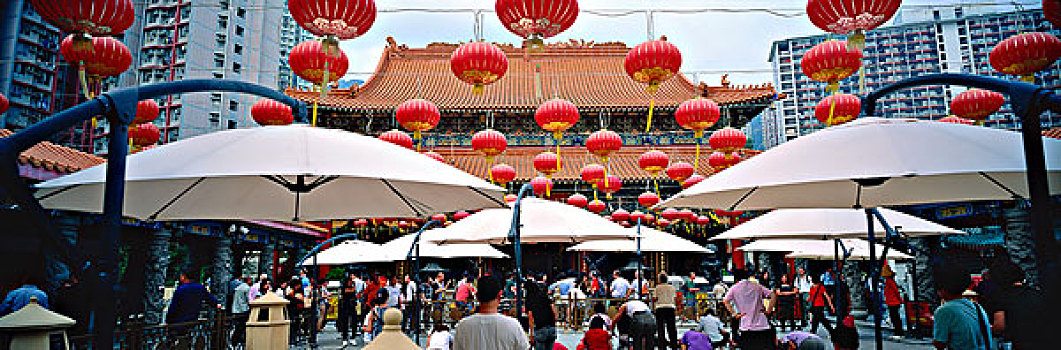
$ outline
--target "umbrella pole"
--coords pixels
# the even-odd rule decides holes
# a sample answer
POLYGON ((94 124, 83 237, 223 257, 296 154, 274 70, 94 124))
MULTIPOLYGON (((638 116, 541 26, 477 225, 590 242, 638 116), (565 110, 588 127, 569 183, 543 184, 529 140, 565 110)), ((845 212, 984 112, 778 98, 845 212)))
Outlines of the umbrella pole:
POLYGON ((641 287, 642 287, 643 274, 642 263, 641 238, 641 218, 638 219, 637 228, 636 246, 637 252, 637 265, 638 277, 636 282, 637 284, 637 294, 639 300, 643 299, 641 287))
MULTIPOLYGON (((835 238, 834 241, 834 252, 835 272, 833 275, 834 280, 833 282, 835 287, 838 282, 839 277, 842 267, 842 263, 840 259, 840 250, 841 242, 839 238, 835 238)), ((842 324, 841 313, 836 310, 834 310, 836 325, 842 324)), ((837 297, 839 296, 837 292, 837 297)), ((835 309, 835 303, 834 306, 835 309)))
POLYGON ((414 288, 412 311, 413 315, 413 323, 412 327, 415 335, 415 340, 419 345, 420 337, 420 289, 420 248, 419 244, 422 233, 440 222, 433 219, 431 219, 418 230, 414 238, 406 259, 412 261, 413 267, 412 273, 414 288))
MULTIPOLYGON (((315 270, 315 275, 318 279, 320 278, 319 271, 320 273, 319 266, 317 262, 317 256, 320 250, 325 246, 337 240, 352 237, 356 238, 357 234, 355 233, 349 233, 332 237, 320 243, 303 256, 295 266, 298 267, 302 266, 306 260, 312 257, 315 270)), ((312 288, 311 301, 311 319, 316 321, 317 317, 317 309, 319 292, 318 288, 312 288)), ((314 325, 311 330, 310 344, 315 345, 318 331, 314 325)))
POLYGON ((529 183, 525 183, 520 189, 518 193, 517 198, 513 207, 513 217, 509 235, 510 240, 514 243, 515 267, 514 275, 516 291, 515 292, 515 310, 517 318, 522 317, 522 284, 523 280, 522 271, 522 256, 520 236, 520 210, 522 203, 522 199, 527 195, 528 191, 533 191, 532 187, 529 183))
POLYGON ((883 339, 881 325, 881 317, 879 307, 879 292, 878 288, 879 276, 879 269, 877 269, 875 242, 874 215, 875 209, 867 208, 865 210, 867 221, 869 250, 870 258, 870 265, 871 269, 869 273, 871 285, 871 294, 870 309, 874 319, 874 333, 876 348, 878 350, 883 350, 883 339))

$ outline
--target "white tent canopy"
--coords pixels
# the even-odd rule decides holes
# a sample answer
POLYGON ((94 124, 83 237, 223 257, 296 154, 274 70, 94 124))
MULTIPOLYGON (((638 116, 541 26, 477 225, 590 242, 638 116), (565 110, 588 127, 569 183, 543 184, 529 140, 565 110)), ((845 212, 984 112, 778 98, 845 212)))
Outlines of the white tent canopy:
MULTIPOLYGON (((503 189, 472 175, 408 149, 371 137, 340 130, 297 125, 289 125, 219 131, 167 144, 132 155, 128 159, 123 216, 146 220, 223 219, 320 220, 360 217, 420 217, 435 213, 489 207, 503 207, 503 189)), ((39 184, 37 197, 45 208, 101 213, 105 174, 105 164, 39 184)))
MULTIPOLYGON (((633 239, 635 234, 621 226, 589 211, 563 203, 530 197, 522 199, 521 208, 521 243, 567 242, 575 243, 595 240, 618 239, 633 239)), ((436 229, 438 233, 427 240, 443 244, 456 243, 474 243, 507 244, 511 243, 508 237, 512 222, 513 209, 508 207, 482 210, 454 223, 447 227, 436 229)))
POLYGON ((311 257, 303 262, 303 266, 316 265, 341 265, 376 262, 388 262, 393 260, 387 257, 379 244, 358 240, 349 240, 335 245, 318 253, 315 258, 311 257))
MULTIPOLYGON (((858 205, 869 207, 943 202, 1011 199, 1015 194, 1029 198, 1021 133, 983 127, 907 119, 861 118, 846 124, 832 127, 789 141, 716 174, 661 203, 658 207, 690 207, 735 210, 760 210, 778 208, 852 208, 858 205)), ((1061 140, 1043 139, 1050 194, 1061 194, 1061 140)))
MULTIPOLYGON (((855 209, 778 209, 736 226, 711 239, 715 240, 767 238, 802 238, 821 239, 866 237, 867 233, 867 219, 864 211, 855 209)), ((947 227, 921 218, 884 208, 878 208, 879 213, 898 231, 909 236, 919 236, 953 234, 965 234, 965 232, 947 227)), ((874 225, 876 232, 882 238, 885 232, 881 225, 874 225)))
MULTIPOLYGON (((508 256, 495 248, 487 244, 460 244, 440 246, 440 245, 427 241, 427 238, 437 235, 437 229, 426 231, 422 233, 419 243, 420 248, 419 255, 422 258, 459 258, 470 257, 493 258, 507 258, 508 256)), ((392 240, 383 244, 381 248, 392 260, 397 261, 406 260, 409 251, 413 244, 416 234, 412 233, 392 240)))
MULTIPOLYGON (((796 239, 759 239, 736 249, 747 252, 790 252, 785 257, 820 260, 832 260, 836 257, 837 249, 835 240, 796 239)), ((852 260, 869 260, 869 242, 862 239, 840 239, 842 248, 841 259, 845 256, 852 260)), ((912 256, 891 249, 886 258, 893 260, 901 260, 912 259, 912 256)), ((877 243, 875 248, 878 260, 885 247, 877 243)))
MULTIPOLYGON (((666 232, 647 227, 641 226, 641 252, 678 252, 711 253, 713 250, 701 246, 691 241, 666 232)), ((621 239, 623 240, 601 240, 585 242, 578 244, 567 249, 569 251, 617 252, 636 252, 637 248, 637 244, 636 240, 621 239)), ((632 227, 627 229, 636 235, 637 231, 637 227, 632 227)))

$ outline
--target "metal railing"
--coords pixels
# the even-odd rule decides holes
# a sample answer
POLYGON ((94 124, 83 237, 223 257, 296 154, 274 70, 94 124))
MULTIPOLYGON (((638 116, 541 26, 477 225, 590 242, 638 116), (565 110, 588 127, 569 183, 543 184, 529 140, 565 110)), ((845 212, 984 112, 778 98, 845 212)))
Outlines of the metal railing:
MULTIPOLYGON (((216 312, 215 315, 189 322, 173 324, 157 325, 145 325, 139 317, 123 322, 114 334, 114 344, 117 349, 144 350, 181 349, 196 350, 221 350, 229 348, 229 341, 230 325, 224 312, 216 312)), ((96 335, 90 334, 85 335, 73 336, 69 337, 71 350, 93 349, 92 344, 96 335)))

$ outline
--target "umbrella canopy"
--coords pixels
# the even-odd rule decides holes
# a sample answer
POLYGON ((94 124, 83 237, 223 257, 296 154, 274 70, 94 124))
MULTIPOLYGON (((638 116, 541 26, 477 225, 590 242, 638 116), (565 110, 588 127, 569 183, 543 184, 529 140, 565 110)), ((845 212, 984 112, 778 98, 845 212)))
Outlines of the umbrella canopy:
POLYGON ((375 262, 387 262, 394 261, 384 254, 381 245, 365 241, 355 240, 350 240, 341 243, 318 253, 315 258, 311 258, 307 259, 303 262, 303 266, 318 265, 342 265, 375 262))
MULTIPOLYGON (((471 257, 494 258, 507 258, 508 256, 488 244, 467 244, 440 246, 437 244, 426 241, 429 237, 435 236, 437 229, 424 232, 419 243, 420 247, 419 256, 422 258, 460 258, 471 257)), ((385 253, 389 257, 396 261, 402 260, 406 260, 406 256, 413 244, 415 233, 400 237, 383 244, 381 248, 385 253)))
MULTIPOLYGON (((596 240, 619 239, 634 239, 635 233, 598 215, 572 205, 535 198, 524 198, 521 205, 521 243, 566 242, 575 243, 596 240)), ((512 224, 513 208, 496 208, 482 210, 444 228, 435 229, 439 233, 426 240, 438 243, 473 243, 510 244, 509 233, 512 224)))
MULTIPOLYGON (((779 209, 750 220, 712 238, 714 240, 768 238, 800 238, 823 239, 865 237, 868 231, 865 212, 857 209, 779 209)), ((944 226, 921 218, 880 207, 879 212, 895 229, 908 236, 921 236, 951 234, 965 234, 965 232, 944 226)), ((881 225, 875 225, 875 232, 883 237, 885 232, 881 225)))
MULTIPOLYGON (((759 239, 736 249, 747 252, 792 252, 785 257, 821 260, 832 260, 836 258, 836 248, 834 240, 796 239, 759 239)), ((869 260, 869 242, 862 239, 840 239, 844 251, 841 255, 851 260, 869 260)), ((892 249, 886 258, 894 260, 902 260, 910 259, 914 257, 892 249)), ((880 254, 884 249, 884 245, 876 244, 877 259, 881 258, 880 254)))
MULTIPOLYGON (((682 252, 705 253, 712 253, 713 250, 706 248, 688 240, 669 233, 647 227, 641 227, 641 252, 682 252)), ((634 252, 638 249, 636 240, 623 239, 621 240, 603 240, 591 241, 578 244, 567 249, 569 251, 617 252, 634 252)), ((626 228, 636 235, 637 231, 637 227, 626 228)))
MULTIPOLYGON (((862 118, 846 124, 831 127, 784 143, 710 177, 658 205, 662 207, 691 207, 736 210, 760 210, 778 208, 833 208, 874 207, 923 203, 1011 199, 1016 195, 1029 197, 1021 133, 983 127, 907 119, 862 118)), ((1061 193, 1061 140, 1043 139, 1048 180, 1052 195, 1061 193)))
MULTIPOLYGON (((123 215, 143 220, 223 219, 318 220, 358 217, 419 217, 434 213, 477 208, 503 206, 503 189, 453 167, 413 151, 375 138, 340 130, 297 125, 289 125, 220 131, 175 142, 131 155, 128 159, 123 215)), ((37 196, 45 208, 101 213, 105 176, 105 164, 39 184, 37 196)))
POLYGON ((439 264, 432 262, 433 263, 428 263, 422 268, 420 270, 421 273, 445 272, 447 272, 450 270, 441 267, 439 264))

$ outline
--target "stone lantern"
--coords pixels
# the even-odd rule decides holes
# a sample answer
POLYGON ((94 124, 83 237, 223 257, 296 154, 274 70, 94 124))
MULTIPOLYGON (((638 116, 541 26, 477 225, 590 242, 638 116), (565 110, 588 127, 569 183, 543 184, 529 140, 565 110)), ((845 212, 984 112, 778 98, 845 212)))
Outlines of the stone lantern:
POLYGON ((34 296, 26 306, 0 319, 0 331, 11 335, 10 350, 46 350, 51 349, 51 338, 54 334, 62 338, 62 349, 69 349, 69 343, 64 329, 74 325, 75 321, 70 318, 46 309, 38 304, 37 300, 34 296))
POLYGON ((290 319, 286 307, 289 301, 270 292, 261 297, 250 302, 250 310, 248 320, 246 324, 246 350, 284 350, 288 349, 290 325, 290 319))
POLYGON ((414 343, 410 338, 403 333, 401 328, 402 312, 395 308, 390 308, 384 314, 383 318, 384 322, 384 326, 380 334, 362 350, 372 350, 376 349, 381 350, 420 350, 421 348, 414 343))

